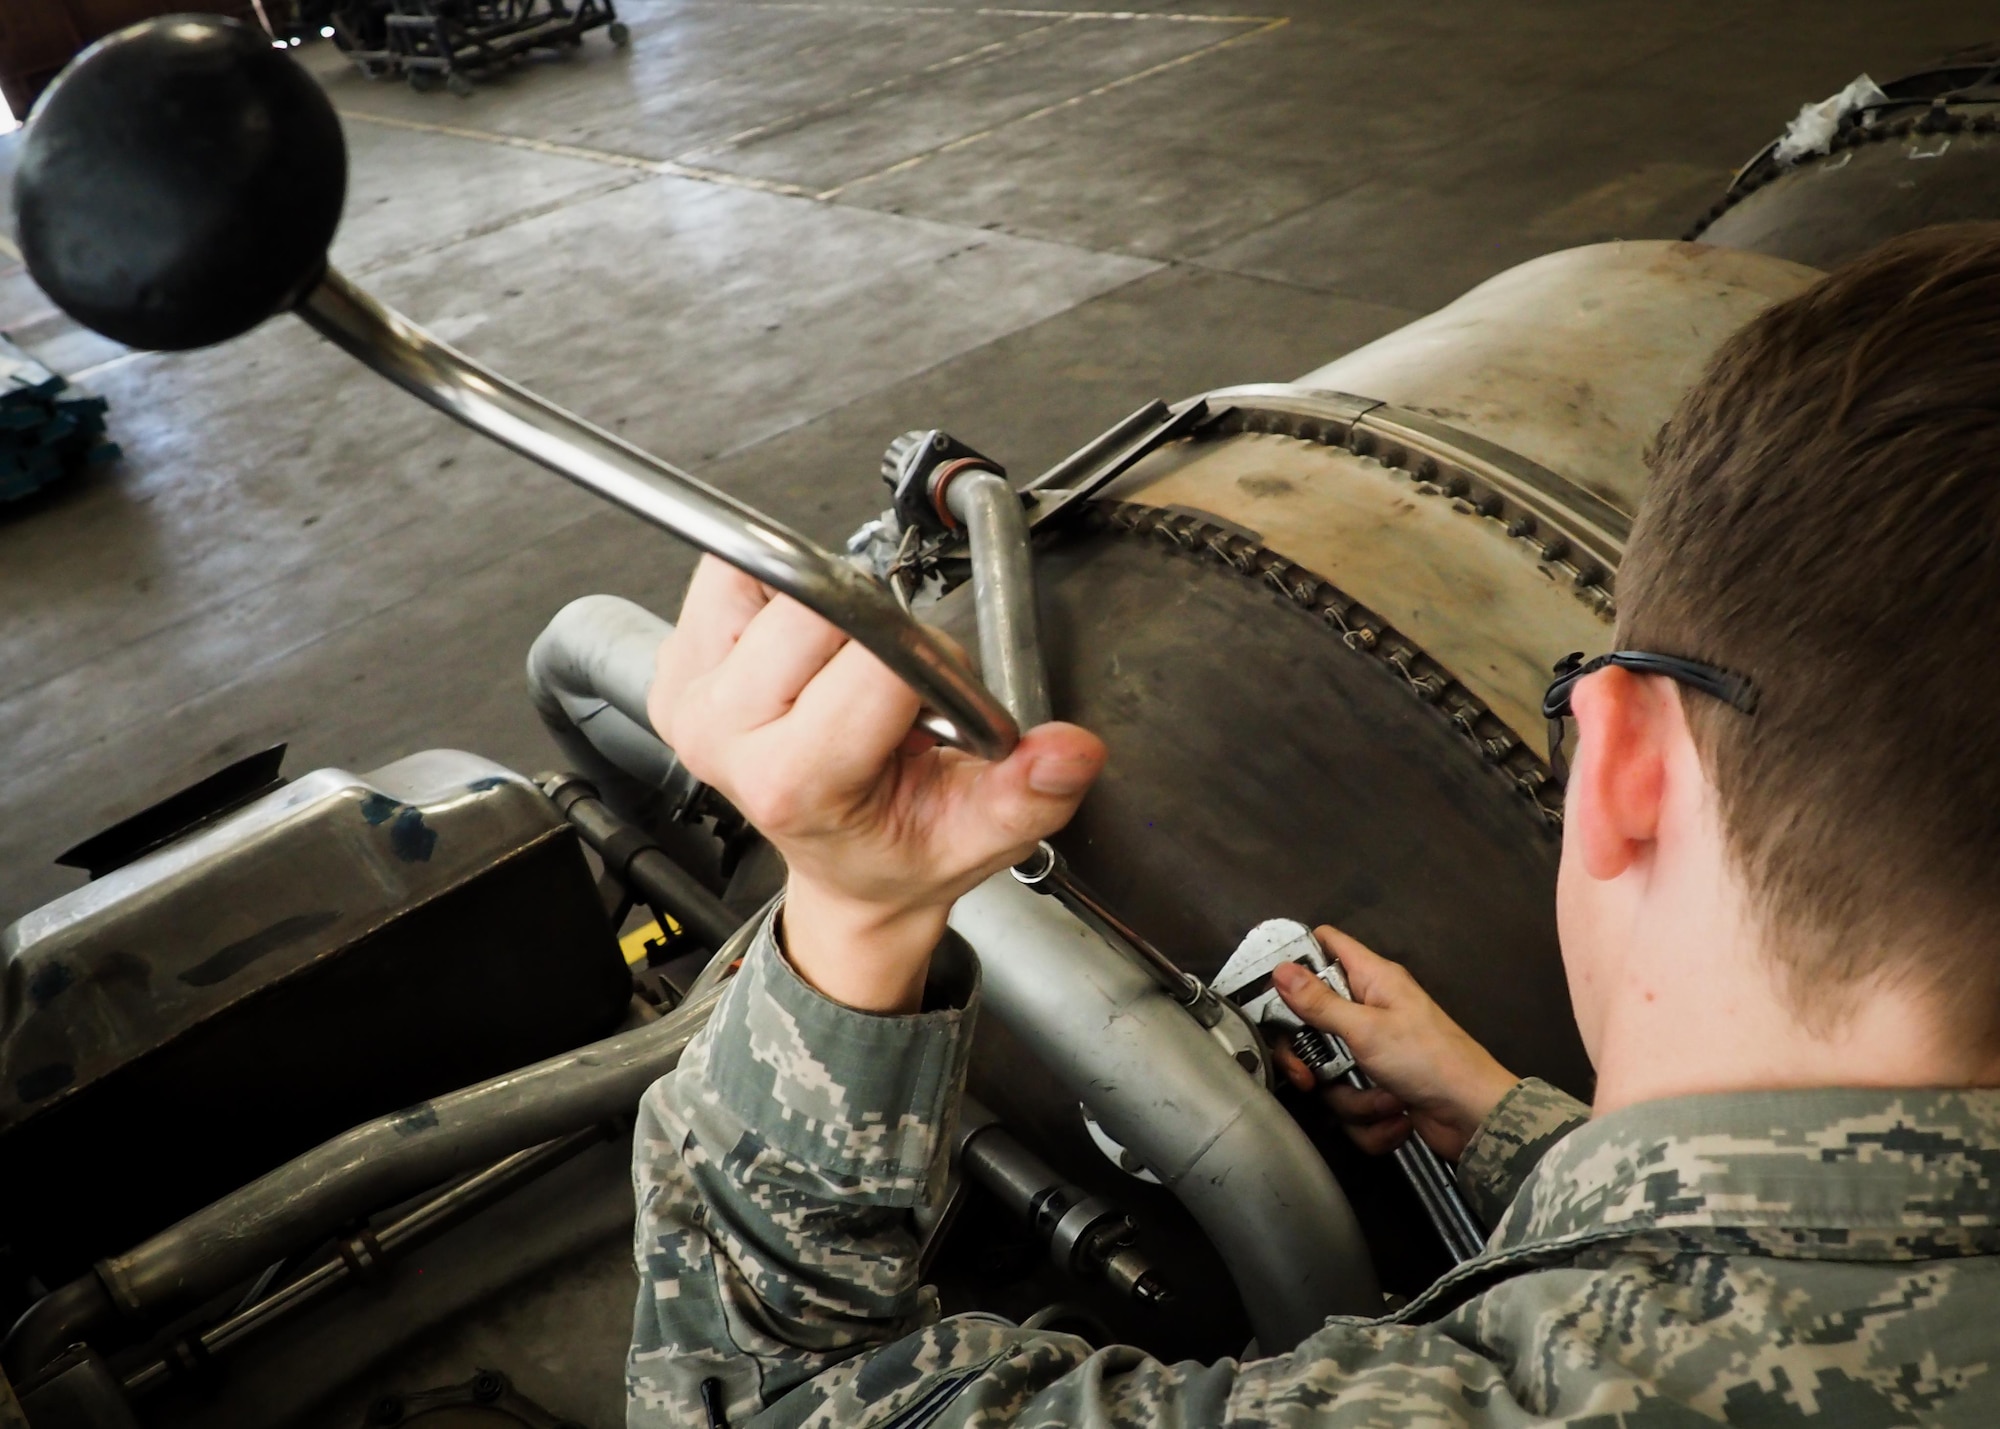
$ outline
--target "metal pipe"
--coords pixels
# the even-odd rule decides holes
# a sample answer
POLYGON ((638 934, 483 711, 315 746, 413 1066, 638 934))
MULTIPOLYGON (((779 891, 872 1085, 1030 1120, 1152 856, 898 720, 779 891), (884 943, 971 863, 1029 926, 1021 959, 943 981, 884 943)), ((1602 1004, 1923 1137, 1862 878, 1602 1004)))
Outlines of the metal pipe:
POLYGON ((718 986, 654 1022, 355 1127, 193 1214, 58 1290, 23 1316, 0 1348, 0 1365, 17 1384, 29 1378, 68 1344, 87 1338, 119 1315, 153 1317, 198 1304, 255 1274, 260 1268, 341 1226, 500 1157, 630 1111, 647 1086, 676 1065, 689 1040, 705 1023, 722 991, 718 986))
POLYGON ((604 860, 605 868, 649 907, 671 916, 700 947, 713 951, 719 949, 741 928, 745 920, 697 880, 639 828, 616 814, 588 781, 573 775, 556 775, 544 784, 544 791, 583 838, 604 860))
POLYGON ((1003 758, 1019 737, 1015 722, 940 638, 905 613, 887 591, 865 574, 746 504, 540 398, 470 359, 380 303, 332 268, 294 309, 308 324, 372 370, 464 424, 800 601, 869 649, 924 698, 930 709, 924 726, 950 743, 986 758, 1003 758))
MULTIPOLYGON (((605 1128, 591 1127, 511 1155, 438 1194, 375 1232, 364 1252, 374 1263, 425 1244, 605 1137, 605 1128)), ((162 1386, 172 1377, 176 1359, 194 1364, 326 1297, 357 1277, 359 1260, 345 1250, 201 1332, 160 1358, 135 1371, 122 1382, 128 1394, 141 1394, 162 1386)))
POLYGON ((1145 1304, 1164 1304, 1173 1295, 1144 1254, 1131 1244, 1137 1229, 1125 1211, 1062 1177, 968 1096, 966 1109, 984 1118, 971 1134, 959 1138, 956 1154, 961 1172, 979 1181, 1048 1248, 1057 1267, 1079 1279, 1103 1278, 1122 1294, 1145 1304))
POLYGON ((103 1283, 94 1273, 77 1278, 41 1297, 14 1322, 0 1348, 0 1373, 18 1389, 27 1390, 36 1375, 93 1327, 116 1320, 118 1311, 103 1283))
POLYGON ((672 624, 631 601, 603 594, 580 597, 562 608, 534 641, 526 660, 527 679, 534 707, 571 767, 601 783, 607 774, 639 782, 647 792, 664 794, 673 813, 694 794, 699 784, 651 728, 647 702, 659 647, 673 632, 672 624))
POLYGON ((675 1065, 688 1042, 706 1021, 716 999, 706 998, 675 1010, 661 1020, 356 1127, 203 1209, 120 1256, 99 1262, 98 1273, 126 1313, 150 1312, 208 1297, 310 1238, 480 1164, 612 1116, 627 1114, 651 1083, 675 1065))
POLYGON ((1062 905, 1003 872, 961 897, 949 920, 981 957, 985 1013, 998 1019, 1082 1101, 1101 1125, 1177 1194, 1227 1263, 1264 1352, 1282 1353, 1319 1328, 1329 1314, 1379 1315, 1382 1298, 1359 1225, 1326 1164, 1278 1101, 1136 963, 1062 905))
POLYGON ((1027 515, 1020 496, 1004 476, 987 468, 971 467, 949 478, 942 495, 945 507, 967 531, 977 616, 981 669, 986 680, 1021 730, 1034 727, 1052 718, 1048 678, 1039 639, 1038 616, 1027 515))

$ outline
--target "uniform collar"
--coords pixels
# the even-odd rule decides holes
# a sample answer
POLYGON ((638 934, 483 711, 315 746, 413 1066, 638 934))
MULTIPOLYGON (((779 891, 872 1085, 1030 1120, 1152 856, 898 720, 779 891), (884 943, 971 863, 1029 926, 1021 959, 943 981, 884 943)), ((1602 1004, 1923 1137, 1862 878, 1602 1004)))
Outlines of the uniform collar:
POLYGON ((1493 1239, 1489 1255, 1663 1231, 1680 1240, 1715 1240, 1754 1253, 1840 1259, 1902 1259, 2000 1251, 2000 1090, 1811 1089, 1688 1097, 1633 1106, 1587 1122, 1552 1148, 1526 1180, 1493 1239))

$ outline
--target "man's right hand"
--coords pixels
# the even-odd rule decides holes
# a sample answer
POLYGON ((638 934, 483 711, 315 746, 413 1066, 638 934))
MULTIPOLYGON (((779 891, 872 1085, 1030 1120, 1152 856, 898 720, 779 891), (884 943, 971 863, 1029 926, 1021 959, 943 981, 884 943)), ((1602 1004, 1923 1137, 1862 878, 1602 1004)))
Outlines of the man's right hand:
MULTIPOLYGON (((1323 948, 1340 963, 1356 1000, 1345 1001, 1305 968, 1289 964, 1275 971, 1274 982, 1290 1008, 1311 1025, 1342 1037, 1377 1086, 1370 1091, 1337 1084, 1326 1089, 1327 1101, 1357 1144, 1374 1155, 1392 1151, 1413 1129, 1437 1154, 1456 1161, 1475 1130, 1519 1079, 1443 1012, 1401 965, 1382 957, 1337 930, 1322 926, 1314 931, 1323 948)), ((1287 1048, 1278 1049, 1278 1064, 1302 1091, 1315 1086, 1314 1074, 1287 1048)))
POLYGON ((1052 723, 1027 732, 1007 759, 988 763, 912 732, 921 702, 879 659, 811 611, 714 558, 702 559, 674 634, 661 646, 648 709, 656 730, 694 775, 718 789, 785 856, 789 877, 783 931, 787 954, 799 974, 828 997, 863 1010, 900 1013, 918 1005, 928 960, 953 901, 988 876, 1020 860, 1069 819, 1106 760, 1102 741, 1076 726, 1052 723))

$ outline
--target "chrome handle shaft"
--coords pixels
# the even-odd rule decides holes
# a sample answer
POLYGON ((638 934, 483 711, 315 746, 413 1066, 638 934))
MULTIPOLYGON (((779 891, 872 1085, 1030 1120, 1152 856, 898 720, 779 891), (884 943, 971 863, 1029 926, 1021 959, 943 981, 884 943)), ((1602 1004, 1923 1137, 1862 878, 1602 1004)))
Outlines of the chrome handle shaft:
POLYGON ((990 470, 975 469, 952 477, 945 489, 945 504, 966 531, 972 567, 981 667, 995 694, 1022 729, 1033 728, 1053 718, 1047 671, 1039 638, 1037 604, 1028 518, 1020 496, 1002 475, 990 470))
POLYGON ((746 504, 510 382, 378 302, 330 268, 295 309, 317 331, 382 376, 462 423, 798 600, 868 648, 921 696, 929 707, 922 725, 951 744, 987 759, 1003 758, 1018 740, 1018 729, 1008 712, 938 637, 903 611, 889 593, 865 574, 746 504))

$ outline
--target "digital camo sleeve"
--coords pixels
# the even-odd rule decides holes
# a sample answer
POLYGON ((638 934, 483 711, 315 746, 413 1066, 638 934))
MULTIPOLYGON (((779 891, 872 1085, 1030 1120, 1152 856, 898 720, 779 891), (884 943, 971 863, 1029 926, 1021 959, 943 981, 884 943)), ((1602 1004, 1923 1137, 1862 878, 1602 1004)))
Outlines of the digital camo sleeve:
POLYGON ((1468 1143, 1458 1165, 1458 1180, 1474 1212, 1486 1227, 1497 1226, 1525 1180, 1549 1149, 1589 1119, 1589 1107, 1544 1081, 1530 1077, 1517 1083, 1485 1118, 1468 1143))
POLYGON ((634 1144, 635 1252, 642 1281, 628 1366, 628 1422, 633 1425, 702 1425, 702 1381, 713 1378, 733 1423, 827 1368, 936 1320, 935 1298, 918 1281, 913 1207, 942 1194, 948 1129, 963 1080, 974 986, 968 973, 953 1005, 899 1018, 862 1013, 825 999, 799 979, 776 945, 774 912, 755 939, 740 972, 675 1072, 655 1083, 642 1100, 634 1144))
POLYGON ((628 1373, 628 1425, 638 1429, 703 1429, 706 1380, 730 1429, 993 1429, 1015 1424, 1083 1429, 1254 1429, 1310 1417, 1334 1429, 1425 1423, 1442 1404, 1451 1423, 1512 1425, 1500 1369, 1435 1329, 1336 1319, 1289 1355, 1249 1364, 1164 1364, 1126 1346, 1096 1350, 1073 1336, 1025 1330, 988 1315, 938 1316, 934 1294, 920 1285, 913 1208, 943 1194, 944 1154, 964 1072, 975 988, 969 975, 955 1004, 908 1017, 879 1017, 844 1008, 815 994, 792 971, 765 925, 707 1029, 642 1101, 634 1154, 640 1287, 628 1373))

